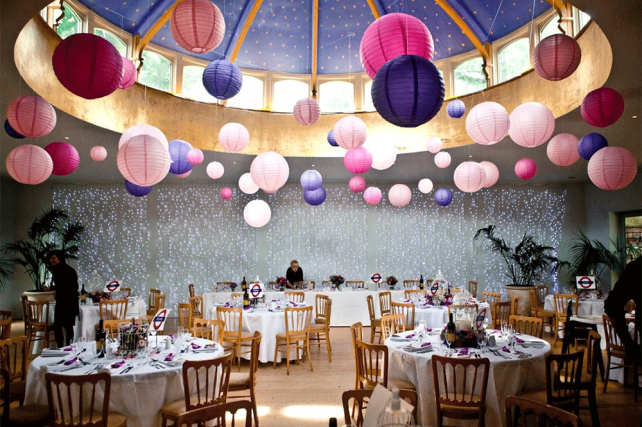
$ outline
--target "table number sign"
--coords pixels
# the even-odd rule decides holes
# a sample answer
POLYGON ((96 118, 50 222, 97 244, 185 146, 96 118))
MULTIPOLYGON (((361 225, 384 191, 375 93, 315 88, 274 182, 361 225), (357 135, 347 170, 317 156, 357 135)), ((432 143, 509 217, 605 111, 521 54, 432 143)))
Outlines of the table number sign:
POLYGON ((105 284, 104 288, 104 292, 115 292, 119 290, 121 285, 121 283, 117 280, 113 280, 111 281, 107 281, 105 284))
POLYGON ((248 289, 250 294, 250 298, 260 298, 263 296, 264 292, 264 288, 263 283, 259 282, 255 283, 249 283, 248 285, 248 289))
POLYGON ((374 273, 371 277, 371 281, 375 283, 378 283, 381 279, 382 278, 381 274, 377 273, 374 273))
POLYGON ((151 323, 151 327, 154 332, 163 331, 168 315, 171 310, 163 308, 164 309, 159 309, 157 313, 155 314, 151 323))
POLYGON ((487 315, 488 308, 486 307, 482 307, 478 312, 476 319, 476 329, 478 330, 482 329, 484 321, 487 315))
POLYGON ((581 290, 597 289, 595 278, 594 276, 576 276, 576 289, 581 290))
POLYGON ((440 283, 435 281, 433 281, 432 285, 431 283, 430 292, 432 296, 438 295, 437 294, 440 288, 440 283))

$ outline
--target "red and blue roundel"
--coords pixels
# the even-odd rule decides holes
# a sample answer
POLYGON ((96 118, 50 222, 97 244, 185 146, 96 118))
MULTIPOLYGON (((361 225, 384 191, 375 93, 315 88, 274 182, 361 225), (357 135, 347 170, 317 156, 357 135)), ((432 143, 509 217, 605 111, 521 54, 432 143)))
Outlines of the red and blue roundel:
POLYGON ((167 310, 163 309, 153 318, 152 325, 153 329, 158 330, 162 327, 164 321, 165 321, 167 314, 167 310))
POLYGON ((106 286, 106 287, 109 292, 113 292, 117 290, 120 286, 120 283, 117 281, 110 281, 106 286))
POLYGON ((250 290, 250 297, 253 298, 258 298, 261 294, 262 290, 262 286, 258 283, 254 283, 251 287, 250 290))
POLYGON ((436 294, 439 289, 439 282, 433 282, 430 289, 431 295, 436 295, 436 294))
POLYGON ((577 282, 580 287, 584 289, 591 289, 594 283, 592 279, 591 281, 591 278, 587 276, 583 276, 585 277, 581 277, 577 282))
POLYGON ((484 308, 479 311, 479 312, 476 319, 476 327, 478 330, 482 328, 484 320, 486 317, 488 308, 484 308))
POLYGON ((371 276, 371 281, 375 283, 378 283, 381 279, 382 278, 381 274, 377 273, 376 273, 371 276))

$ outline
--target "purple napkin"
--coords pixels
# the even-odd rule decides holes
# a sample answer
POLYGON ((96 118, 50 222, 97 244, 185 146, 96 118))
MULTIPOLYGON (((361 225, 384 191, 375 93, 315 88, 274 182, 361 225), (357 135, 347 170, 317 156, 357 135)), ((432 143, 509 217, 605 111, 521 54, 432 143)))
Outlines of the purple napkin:
POLYGON ((510 353, 510 349, 508 347, 504 346, 503 346, 501 350, 504 352, 506 352, 510 353))
POLYGON ((428 342, 426 343, 421 344, 421 346, 422 348, 431 346, 431 343, 428 342))
POLYGON ((72 359, 68 360, 64 362, 64 365, 68 366, 74 364, 79 360, 77 359, 79 358, 75 357, 72 359))
POLYGON ((69 352, 73 351, 73 348, 72 347, 66 347, 61 350, 63 351, 69 352))
POLYGON ((465 356, 469 354, 469 348, 465 347, 463 348, 461 348, 458 354, 460 356, 465 356))
POLYGON ((169 334, 168 337, 172 340, 174 340, 176 337, 177 336, 173 334, 169 334))
POLYGON ((121 367, 126 363, 125 360, 121 360, 121 361, 113 363, 110 367, 116 369, 121 367))
POLYGON ((409 338, 413 338, 417 335, 413 333, 408 335, 404 338, 411 339, 409 338))
POLYGON ((281 307, 280 306, 276 306, 275 309, 277 310, 281 310, 281 307))
POLYGON ((425 328, 426 332, 431 332, 434 330, 431 328, 426 328, 426 330, 425 328))
POLYGON ((225 307, 230 307, 230 302, 228 301, 222 306, 225 307))
POLYGON ((525 342, 525 341, 517 337, 514 337, 516 341, 516 342, 520 344, 525 342))
POLYGON ((173 361, 174 357, 174 354, 172 353, 170 353, 163 359, 165 362, 169 362, 173 361))
POLYGON ((201 348, 201 346, 193 342, 191 344, 191 348, 195 350, 201 348))

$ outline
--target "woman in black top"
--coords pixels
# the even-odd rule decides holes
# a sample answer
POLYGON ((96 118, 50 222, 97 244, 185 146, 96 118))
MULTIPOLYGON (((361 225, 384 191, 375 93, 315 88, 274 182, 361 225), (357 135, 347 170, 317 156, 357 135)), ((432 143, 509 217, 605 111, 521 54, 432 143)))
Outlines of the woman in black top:
POLYGON ((303 273, 301 268, 300 268, 297 260, 292 260, 290 266, 286 273, 287 287, 292 289, 296 289, 300 286, 300 282, 303 282, 303 273))
POLYGON ((53 279, 53 285, 51 289, 56 291, 56 305, 54 321, 54 330, 56 342, 59 348, 70 343, 73 339, 74 335, 74 326, 76 317, 79 313, 78 286, 78 277, 76 271, 70 266, 64 262, 64 254, 60 251, 56 251, 49 257, 53 279), (63 329, 66 329, 66 341, 63 333, 63 329))

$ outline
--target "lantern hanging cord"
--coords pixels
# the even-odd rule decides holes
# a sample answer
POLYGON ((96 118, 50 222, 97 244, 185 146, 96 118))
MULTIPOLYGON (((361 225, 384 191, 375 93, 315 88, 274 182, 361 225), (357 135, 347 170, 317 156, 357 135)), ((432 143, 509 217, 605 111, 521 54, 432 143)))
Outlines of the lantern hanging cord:
POLYGON ((500 4, 498 8, 494 18, 489 29, 485 42, 488 42, 490 35, 499 13, 502 7, 503 3, 504 0, 501 0, 500 4))
POLYGON ((537 0, 533 0, 532 13, 530 31, 530 35, 529 39, 530 41, 534 41, 533 35, 534 21, 535 5, 535 1, 537 0))

